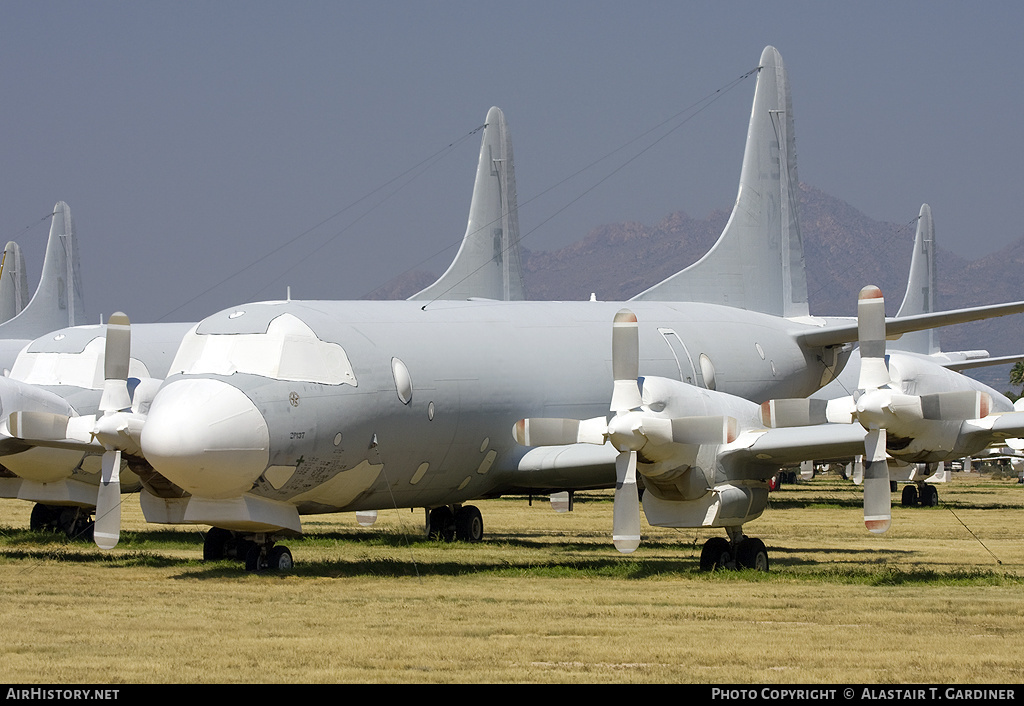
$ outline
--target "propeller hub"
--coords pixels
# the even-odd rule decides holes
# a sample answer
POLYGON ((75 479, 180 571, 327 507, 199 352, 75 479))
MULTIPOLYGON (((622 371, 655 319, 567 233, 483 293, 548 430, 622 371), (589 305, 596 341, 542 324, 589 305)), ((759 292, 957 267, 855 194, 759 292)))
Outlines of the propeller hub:
POLYGON ((642 430, 642 414, 635 412, 615 415, 608 424, 607 436, 612 445, 620 452, 639 451, 645 446, 648 440, 642 430))

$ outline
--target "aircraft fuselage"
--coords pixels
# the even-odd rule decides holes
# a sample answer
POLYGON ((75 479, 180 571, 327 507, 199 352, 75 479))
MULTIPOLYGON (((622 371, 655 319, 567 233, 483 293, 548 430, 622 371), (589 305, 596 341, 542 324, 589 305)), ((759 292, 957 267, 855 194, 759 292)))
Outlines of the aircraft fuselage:
MULTIPOLYGON (((516 464, 527 450, 512 439, 512 426, 523 417, 584 418, 607 415, 612 388, 611 322, 621 303, 575 302, 293 302, 253 303, 210 316, 187 336, 156 399, 143 432, 143 450, 155 469, 195 496, 228 497, 245 492, 298 506, 300 513, 439 505, 489 495, 517 485, 516 464), (204 400, 232 397, 220 407, 204 400), (213 430, 195 442, 197 428, 213 430), (199 379, 210 394, 193 389, 199 379), (234 442, 236 429, 247 441, 234 442), (228 479, 211 484, 214 475, 228 479)), ((802 350, 793 335, 807 327, 777 317, 708 304, 629 302, 640 323, 640 372, 710 386, 757 402, 776 396, 804 396, 817 389, 824 367, 815 352, 802 350)))

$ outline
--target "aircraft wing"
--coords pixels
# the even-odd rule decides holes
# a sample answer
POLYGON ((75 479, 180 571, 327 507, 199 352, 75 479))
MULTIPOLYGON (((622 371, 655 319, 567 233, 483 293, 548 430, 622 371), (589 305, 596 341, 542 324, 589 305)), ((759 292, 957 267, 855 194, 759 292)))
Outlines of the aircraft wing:
POLYGON ((571 489, 614 488, 616 478, 615 461, 618 451, 610 445, 572 444, 560 446, 543 446, 532 448, 520 458, 514 477, 516 489, 538 492, 571 489))
POLYGON ((822 424, 824 425, 792 427, 745 432, 719 452, 719 460, 730 476, 749 479, 766 478, 782 467, 796 465, 808 459, 823 460, 835 460, 846 459, 864 453, 866 432, 860 424, 822 424))
MULTIPOLYGON (((1024 313, 1024 301, 981 306, 895 318, 887 318, 885 324, 887 338, 894 338, 909 332, 957 324, 1015 314, 1024 313)), ((827 347, 858 341, 857 324, 855 320, 850 324, 828 325, 821 328, 801 333, 797 337, 801 345, 811 348, 827 347)))
POLYGON ((984 418, 964 421, 961 426, 959 443, 963 446, 965 442, 986 446, 996 443, 1004 443, 1009 439, 1024 437, 1024 412, 1009 412, 1001 414, 994 414, 984 418))
MULTIPOLYGON (((846 459, 864 453, 865 430, 859 424, 826 424, 824 425, 760 430, 744 432, 732 443, 719 447, 718 458, 731 479, 766 479, 781 467, 795 465, 810 458, 821 460, 846 459)), ((519 461, 516 477, 519 489, 547 490, 610 487, 615 484, 615 458, 618 452, 609 444, 599 446, 583 444, 537 447, 528 451, 519 461)))
POLYGON ((959 361, 951 361, 947 363, 940 363, 946 368, 957 372, 968 369, 990 366, 1014 363, 1024 361, 1024 354, 1017 354, 1008 356, 990 357, 959 361))

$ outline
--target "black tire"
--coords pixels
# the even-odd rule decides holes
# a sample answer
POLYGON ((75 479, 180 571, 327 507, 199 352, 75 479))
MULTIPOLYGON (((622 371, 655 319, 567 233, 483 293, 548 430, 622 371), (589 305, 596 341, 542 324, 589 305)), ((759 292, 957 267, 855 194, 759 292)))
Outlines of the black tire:
POLYGON ((484 532, 483 527, 482 515, 476 506, 462 506, 455 515, 455 536, 457 540, 474 543, 482 541, 484 532))
POLYGON ((922 506, 930 507, 934 507, 939 504, 937 488, 926 484, 922 490, 921 503, 922 506))
POLYGON ((912 485, 908 485, 903 488, 901 499, 901 503, 903 507, 912 507, 918 505, 918 495, 916 486, 912 485))
POLYGON ((215 561, 223 559, 227 557, 226 548, 228 543, 232 538, 232 534, 230 531, 216 527, 211 527, 204 538, 203 553, 203 557, 204 561, 215 561))
POLYGON ((261 560, 261 547, 254 542, 250 542, 245 555, 245 570, 249 572, 257 572, 262 570, 265 566, 261 560))
POLYGON ((448 542, 452 541, 455 536, 455 518, 450 509, 446 506, 441 506, 431 510, 428 517, 428 526, 427 535, 429 539, 441 540, 448 542))
POLYGON ((710 571, 727 568, 727 566, 732 560, 731 547, 729 541, 721 537, 713 537, 704 544, 701 554, 700 563, 700 567, 701 571, 710 571))
POLYGON ((58 522, 60 514, 60 508, 46 505, 37 502, 32 509, 30 517, 30 529, 34 531, 55 531, 58 527, 58 522))
POLYGON ((287 571, 293 569, 293 560, 290 551, 286 546, 277 545, 272 548, 268 555, 267 567, 272 571, 287 571))
POLYGON ((769 570, 769 563, 767 550, 763 542, 756 538, 748 538, 741 541, 737 549, 737 562, 740 567, 766 572, 769 570))

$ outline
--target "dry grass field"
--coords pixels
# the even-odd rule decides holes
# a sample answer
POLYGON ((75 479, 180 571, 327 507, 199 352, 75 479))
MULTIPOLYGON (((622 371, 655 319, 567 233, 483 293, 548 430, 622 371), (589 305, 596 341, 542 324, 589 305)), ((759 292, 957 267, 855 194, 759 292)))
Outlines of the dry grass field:
POLYGON ((582 494, 572 513, 555 514, 545 499, 510 498, 480 502, 487 538, 477 545, 435 543, 422 538, 423 511, 387 510, 373 527, 361 528, 351 515, 309 517, 304 538, 289 541, 297 566, 287 574, 248 574, 236 561, 202 563, 202 532, 144 524, 135 498, 126 496, 123 540, 113 552, 28 529, 29 503, 0 500, 0 680, 7 683, 640 682, 766 683, 1024 682, 1024 485, 969 473, 940 488, 940 507, 905 509, 895 505, 892 530, 878 537, 862 529, 859 488, 828 476, 773 492, 770 510, 745 529, 770 547, 771 572, 729 571, 703 574, 698 571, 699 546, 712 532, 644 527, 644 542, 633 556, 619 555, 610 544, 611 494, 582 494))

